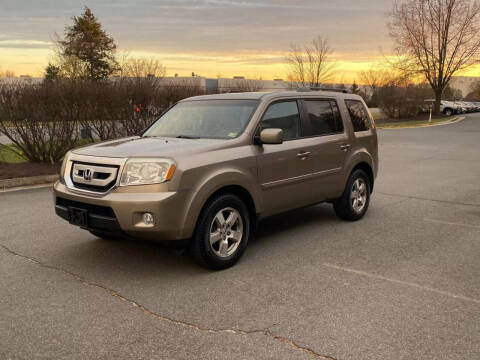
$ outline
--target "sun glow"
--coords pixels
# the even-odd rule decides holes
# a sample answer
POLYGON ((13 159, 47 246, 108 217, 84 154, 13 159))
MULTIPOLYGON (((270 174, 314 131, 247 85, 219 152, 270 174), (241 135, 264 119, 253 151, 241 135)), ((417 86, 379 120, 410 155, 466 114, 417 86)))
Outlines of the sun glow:
MULTIPOLYGON (((119 57, 128 56, 159 59, 166 68, 166 76, 191 76, 192 72, 200 76, 216 78, 221 77, 229 78, 235 76, 243 76, 247 78, 268 80, 278 78, 287 79, 289 71, 288 65, 285 61, 285 53, 280 52, 272 53, 259 52, 257 53, 241 51, 237 53, 160 53, 137 50, 119 53, 119 57)), ((0 71, 11 70, 17 75, 29 75, 35 77, 42 77, 46 66, 53 56, 52 47, 46 47, 50 44, 39 44, 38 48, 0 48, 0 71)), ((336 53, 331 56, 336 61, 336 69, 333 78, 329 82, 349 84, 355 82, 360 83, 359 73, 379 65, 383 59, 383 55, 352 53, 347 54, 336 53)), ((480 76, 480 64, 458 73, 459 76, 480 76)))

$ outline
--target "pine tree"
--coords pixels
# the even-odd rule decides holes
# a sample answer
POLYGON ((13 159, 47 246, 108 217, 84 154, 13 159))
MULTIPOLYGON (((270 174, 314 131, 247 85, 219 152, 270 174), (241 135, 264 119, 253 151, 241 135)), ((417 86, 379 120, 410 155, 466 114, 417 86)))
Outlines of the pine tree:
POLYGON ((89 8, 85 6, 84 13, 79 17, 72 17, 73 25, 66 27, 64 39, 57 42, 61 63, 62 72, 69 78, 80 78, 92 80, 101 80, 107 78, 115 72, 118 68, 118 63, 115 57, 116 45, 113 38, 107 34, 98 20, 89 8))

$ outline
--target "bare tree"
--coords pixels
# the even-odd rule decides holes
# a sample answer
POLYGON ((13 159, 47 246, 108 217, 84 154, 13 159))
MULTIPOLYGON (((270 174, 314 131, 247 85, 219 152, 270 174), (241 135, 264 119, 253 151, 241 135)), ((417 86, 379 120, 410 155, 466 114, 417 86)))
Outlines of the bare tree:
POLYGON ((122 61, 120 68, 120 75, 124 77, 128 77, 143 78, 151 76, 152 77, 163 78, 166 73, 166 69, 158 59, 152 58, 140 58, 128 57, 122 61))
POLYGON ((12 78, 16 77, 15 72, 10 70, 8 70, 2 71, 0 66, 0 78, 3 77, 8 78, 12 78))
POLYGON ((467 95, 466 98, 468 100, 472 100, 479 101, 480 99, 480 81, 477 81, 471 86, 470 91, 467 95))
POLYGON ((390 81, 391 77, 391 73, 385 70, 381 69, 376 69, 372 68, 365 71, 360 72, 359 75, 360 79, 360 83, 368 87, 369 90, 373 93, 380 87, 384 86, 390 81))
POLYGON ((336 63, 330 60, 333 51, 329 45, 328 40, 329 39, 319 36, 304 47, 296 44, 292 44, 290 51, 286 57, 286 60, 290 68, 289 80, 305 86, 317 87, 332 78, 333 73, 336 63))
POLYGON ((436 101, 434 109, 437 115, 440 110, 440 102, 444 91, 453 75, 479 61, 480 37, 480 3, 476 0, 406 0, 395 2, 389 24, 390 34, 396 45, 396 53, 399 59, 395 64, 398 69, 423 76, 433 89, 436 101))
POLYGON ((224 91, 233 93, 250 92, 257 92, 262 90, 264 86, 261 79, 231 79, 224 82, 222 89, 224 91))

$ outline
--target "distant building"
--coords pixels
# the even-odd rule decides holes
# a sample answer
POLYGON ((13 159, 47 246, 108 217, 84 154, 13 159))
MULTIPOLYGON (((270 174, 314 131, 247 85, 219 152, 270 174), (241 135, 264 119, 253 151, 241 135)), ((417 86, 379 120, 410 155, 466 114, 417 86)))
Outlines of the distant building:
MULTIPOLYGON (((207 78, 199 76, 189 76, 183 77, 176 74, 174 76, 158 78, 160 85, 167 87, 197 87, 207 93, 245 92, 248 91, 282 91, 294 89, 302 86, 294 82, 286 81, 279 78, 272 80, 250 79, 240 76, 235 76, 232 78, 207 78)), ((22 77, 14 78, 0 78, 0 84, 3 83, 37 84, 42 82, 44 78, 22 77)), ((329 84, 325 87, 334 88, 346 87, 342 84, 329 84)), ((121 77, 115 76, 110 79, 115 82, 121 77)), ((149 78, 155 78, 155 75, 148 75, 149 78)))
POLYGON ((451 78, 450 83, 450 87, 460 90, 462 94, 462 97, 466 97, 472 90, 472 87, 476 84, 480 82, 480 76, 478 77, 477 77, 456 76, 451 78))

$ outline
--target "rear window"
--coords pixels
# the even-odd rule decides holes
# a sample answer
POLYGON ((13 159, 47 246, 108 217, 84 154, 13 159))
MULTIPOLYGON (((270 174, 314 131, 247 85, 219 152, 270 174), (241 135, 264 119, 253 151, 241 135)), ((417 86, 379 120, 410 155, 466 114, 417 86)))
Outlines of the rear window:
POLYGON ((349 112, 350 116, 353 126, 355 132, 364 131, 369 130, 369 116, 367 111, 365 107, 361 101, 355 100, 345 100, 345 103, 349 112))
POLYGON ((337 105, 335 101, 327 100, 304 100, 305 108, 307 117, 305 126, 304 127, 304 136, 313 136, 326 135, 336 133, 343 132, 343 125, 337 105))

